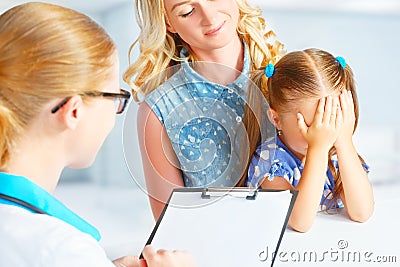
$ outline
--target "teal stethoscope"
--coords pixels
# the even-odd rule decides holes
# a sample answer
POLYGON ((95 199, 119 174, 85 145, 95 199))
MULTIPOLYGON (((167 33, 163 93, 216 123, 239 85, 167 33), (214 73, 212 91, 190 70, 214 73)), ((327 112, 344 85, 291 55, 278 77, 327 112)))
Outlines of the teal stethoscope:
POLYGON ((0 193, 0 199, 3 199, 12 202, 21 206, 29 209, 34 212, 41 214, 47 214, 46 212, 41 209, 34 206, 24 201, 17 198, 16 198, 3 194, 0 193))

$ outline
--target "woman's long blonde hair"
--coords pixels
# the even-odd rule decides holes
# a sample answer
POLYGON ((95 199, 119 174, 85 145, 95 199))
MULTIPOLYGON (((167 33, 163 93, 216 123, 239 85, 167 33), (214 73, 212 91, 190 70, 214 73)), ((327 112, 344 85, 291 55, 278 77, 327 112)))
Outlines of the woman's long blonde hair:
MULTIPOLYGON (((132 88, 134 101, 140 102, 141 96, 145 96, 160 85, 164 80, 165 76, 157 76, 164 78, 155 79, 156 75, 182 60, 179 57, 179 47, 185 46, 190 49, 189 45, 182 40, 177 34, 173 34, 167 31, 164 7, 164 0, 135 0, 137 22, 140 29, 140 35, 132 45, 129 53, 132 54, 132 48, 139 44, 140 55, 129 67, 124 74, 123 79, 132 88)), ((239 37, 245 41, 249 48, 249 52, 252 64, 251 69, 254 70, 266 64, 273 58, 282 53, 283 46, 277 41, 269 41, 275 37, 272 31, 266 32, 265 20, 261 17, 262 13, 260 8, 255 8, 248 4, 246 0, 236 0, 239 8, 240 15, 237 30, 239 37)), ((195 60, 194 55, 189 55, 188 60, 195 60)))
MULTIPOLYGON (((354 103, 355 121, 354 132, 358 124, 359 112, 359 106, 357 96, 355 83, 352 70, 348 64, 343 68, 336 58, 329 53, 325 51, 317 49, 307 49, 305 50, 288 53, 275 64, 275 71, 272 77, 268 79, 264 72, 264 68, 254 71, 251 78, 258 88, 260 88, 270 107, 279 113, 288 112, 293 112, 293 107, 302 100, 311 98, 320 99, 322 90, 328 90, 326 94, 344 89, 351 91, 354 103)), ((255 117, 260 118, 263 114, 255 114, 256 112, 246 107, 244 121, 249 136, 250 148, 249 163, 255 150, 260 143, 260 132, 259 127, 256 123, 255 117)), ((335 182, 335 187, 332 193, 332 201, 337 200, 343 189, 339 172, 336 171, 330 158, 337 152, 333 146, 329 151, 328 160, 329 168, 333 175, 335 182)), ((254 92, 250 89, 248 99, 249 103, 256 101, 254 92)), ((361 163, 365 163, 363 159, 359 156, 361 163)), ((239 184, 244 185, 245 178, 239 184)), ((263 118, 268 119, 265 113, 263 118)))
POLYGON ((92 91, 98 89, 112 72, 112 67, 115 61, 116 47, 114 43, 108 35, 101 27, 88 17, 70 9, 50 4, 34 2, 17 6, 0 15, 0 156, 0 170, 6 167, 15 142, 29 122, 40 112, 44 104, 53 99, 76 95, 86 91, 92 91))

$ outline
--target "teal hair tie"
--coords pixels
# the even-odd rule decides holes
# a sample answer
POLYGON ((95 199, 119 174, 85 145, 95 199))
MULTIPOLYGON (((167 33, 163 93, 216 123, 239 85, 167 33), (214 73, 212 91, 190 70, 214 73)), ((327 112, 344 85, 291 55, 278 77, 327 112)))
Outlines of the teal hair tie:
POLYGON ((336 58, 336 62, 337 60, 343 69, 346 67, 346 62, 344 58, 339 56, 337 57, 336 58))
POLYGON ((265 68, 264 72, 265 74, 268 78, 272 77, 273 73, 274 75, 275 68, 273 64, 271 63, 269 63, 265 68))

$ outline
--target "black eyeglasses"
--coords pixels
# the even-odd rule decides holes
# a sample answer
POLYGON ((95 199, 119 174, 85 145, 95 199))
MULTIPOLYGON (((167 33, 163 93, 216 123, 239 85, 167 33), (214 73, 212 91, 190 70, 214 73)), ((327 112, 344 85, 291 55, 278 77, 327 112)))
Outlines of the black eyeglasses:
MULTIPOLYGON (((123 89, 119 89, 121 93, 113 93, 97 91, 85 92, 84 92, 79 95, 93 97, 98 97, 113 98, 115 103, 116 110, 116 114, 120 114, 123 113, 129 101, 131 94, 129 91, 123 89)), ((55 113, 71 99, 71 96, 65 98, 57 105, 51 110, 51 113, 55 113)))

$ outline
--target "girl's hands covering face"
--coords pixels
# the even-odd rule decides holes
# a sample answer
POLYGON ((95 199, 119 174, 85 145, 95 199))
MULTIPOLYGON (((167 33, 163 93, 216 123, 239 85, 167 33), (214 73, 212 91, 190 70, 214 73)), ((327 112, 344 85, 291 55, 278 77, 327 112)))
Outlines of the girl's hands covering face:
POLYGON ((339 99, 337 97, 327 96, 327 97, 320 99, 315 113, 312 122, 309 126, 305 123, 304 116, 300 113, 297 114, 297 122, 301 133, 307 142, 308 144, 308 148, 313 147, 317 147, 328 151, 333 145, 337 139, 341 127, 344 115, 340 111, 339 99))

